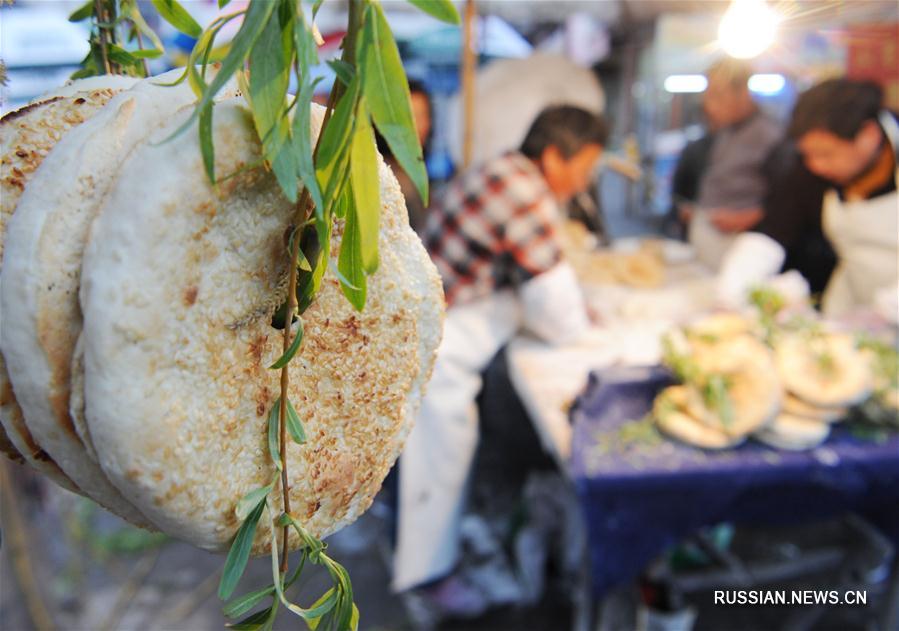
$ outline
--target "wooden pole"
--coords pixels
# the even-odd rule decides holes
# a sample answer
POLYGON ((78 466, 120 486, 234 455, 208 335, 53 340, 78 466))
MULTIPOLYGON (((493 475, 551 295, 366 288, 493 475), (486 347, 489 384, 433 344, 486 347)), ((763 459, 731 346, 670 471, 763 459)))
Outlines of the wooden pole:
POLYGON ((476 13, 475 0, 466 0, 463 22, 463 41, 461 79, 463 106, 463 141, 462 162, 463 170, 471 165, 473 150, 474 120, 474 109, 475 85, 474 80, 477 60, 474 33, 476 13))

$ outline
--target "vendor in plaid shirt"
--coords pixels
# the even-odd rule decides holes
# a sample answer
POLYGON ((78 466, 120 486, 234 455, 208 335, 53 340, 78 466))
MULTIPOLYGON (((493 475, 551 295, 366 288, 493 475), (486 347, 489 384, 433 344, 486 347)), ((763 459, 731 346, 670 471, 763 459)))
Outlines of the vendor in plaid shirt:
POLYGON ((478 421, 475 399, 481 387, 481 373, 494 355, 523 327, 550 343, 567 343, 590 327, 584 300, 571 267, 562 259, 556 231, 564 204, 588 187, 608 132, 602 118, 576 107, 562 106, 545 109, 534 121, 519 150, 501 156, 457 177, 439 207, 432 209, 425 232, 426 245, 441 274, 448 306, 442 341, 418 418, 401 457, 398 535, 393 586, 397 592, 432 581, 424 590, 437 608, 446 603, 474 602, 484 596, 461 585, 451 572, 458 556, 459 527, 465 483, 478 441, 478 421))
POLYGON ((487 296, 499 289, 518 286, 559 264, 561 254, 555 235, 555 227, 562 215, 560 207, 587 188, 606 136, 606 126, 600 118, 580 108, 561 106, 544 110, 534 122, 521 147, 463 174, 452 183, 441 204, 429 218, 424 238, 426 246, 442 277, 448 305, 462 304, 487 296))

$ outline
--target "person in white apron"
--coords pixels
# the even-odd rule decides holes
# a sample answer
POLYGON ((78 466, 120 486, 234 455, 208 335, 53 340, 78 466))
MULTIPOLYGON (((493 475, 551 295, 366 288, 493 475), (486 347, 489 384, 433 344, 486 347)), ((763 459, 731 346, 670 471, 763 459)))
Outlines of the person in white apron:
POLYGON ((833 183, 834 187, 825 194, 822 210, 822 227, 838 256, 837 266, 824 292, 823 311, 827 316, 838 316, 860 308, 874 309, 894 324, 899 318, 899 195, 896 190, 899 179, 899 125, 894 114, 881 109, 883 97, 881 88, 872 82, 835 79, 818 85, 801 95, 794 110, 789 130, 797 145, 809 170, 833 183))
POLYGON ((589 327, 586 307, 572 268, 562 260, 555 233, 561 216, 559 204, 587 188, 608 133, 603 119, 578 108, 564 106, 545 109, 533 124, 520 150, 505 154, 456 178, 442 202, 430 215, 424 241, 443 278, 448 305, 443 338, 417 421, 399 461, 398 525, 392 588, 399 592, 448 576, 457 561, 460 523, 467 480, 478 440, 478 421, 475 399, 481 387, 481 374, 492 357, 524 326, 552 344, 575 338, 589 327))

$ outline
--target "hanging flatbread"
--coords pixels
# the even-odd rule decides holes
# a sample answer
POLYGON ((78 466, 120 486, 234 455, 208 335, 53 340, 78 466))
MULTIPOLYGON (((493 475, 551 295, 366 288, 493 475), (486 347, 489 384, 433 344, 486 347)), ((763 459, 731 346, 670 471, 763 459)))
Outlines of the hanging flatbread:
POLYGON ((10 376, 31 435, 78 487, 101 505, 137 525, 149 524, 108 481, 97 464, 89 458, 69 414, 71 366, 74 349, 82 325, 78 296, 81 262, 90 224, 115 180, 120 165, 135 146, 149 138, 159 143, 166 138, 154 133, 180 109, 189 106, 196 98, 187 83, 172 88, 158 85, 178 77, 180 70, 142 81, 112 98, 104 109, 65 136, 43 162, 23 194, 10 225, 0 297, 6 320, 0 343, 9 365, 10 376))
MULTIPOLYGON (((216 107, 213 128, 217 174, 240 173, 211 187, 203 171, 195 126, 170 144, 140 146, 123 165, 116 185, 93 228, 82 271, 86 419, 104 472, 142 512, 167 533, 208 549, 225 549, 239 525, 233 509, 245 493, 268 484, 275 475, 266 440, 267 415, 279 396, 279 373, 268 368, 281 354, 282 332, 271 326, 271 313, 286 272, 284 238, 295 209, 281 194, 273 175, 259 167, 260 149, 249 113, 239 100, 216 107)), ((369 279, 365 312, 355 312, 341 292, 332 270, 326 274, 318 300, 304 313, 305 337, 300 353, 290 364, 290 396, 309 437, 304 445, 286 445, 293 513, 313 535, 324 536, 351 522, 367 508, 400 451, 430 371, 440 335, 443 298, 438 273, 410 227, 398 183, 380 159, 376 167, 381 178, 380 267, 369 279)), ((257 534, 256 553, 268 551, 268 525, 264 519, 257 534)), ((314 127, 320 126, 323 110, 313 108, 314 127)), ((172 131, 185 121, 181 115, 167 129, 172 131)), ((337 221, 334 234, 339 242, 343 223, 337 221)))
MULTIPOLYGON (((5 115, 0 122, 0 220, 0 261, 3 256, 6 231, 21 196, 36 170, 53 147, 68 131, 94 115, 117 93, 134 85, 137 80, 129 77, 103 76, 74 81, 58 90, 43 95, 28 105, 5 115)), ((16 460, 23 460, 69 490, 77 491, 76 487, 49 456, 35 441, 27 427, 8 376, 5 361, 0 357, 0 450, 16 460)))
POLYGON ((682 442, 705 449, 723 449, 735 446, 743 442, 744 438, 731 436, 720 429, 701 423, 687 412, 688 390, 687 386, 671 386, 662 391, 655 400, 653 410, 653 417, 659 429, 668 435, 682 442))
POLYGON ((811 335, 796 334, 784 337, 779 341, 776 348, 777 364, 786 389, 802 400, 817 407, 842 408, 859 403, 869 396, 872 388, 872 378, 869 362, 857 348, 854 338, 849 334, 822 333, 811 335))

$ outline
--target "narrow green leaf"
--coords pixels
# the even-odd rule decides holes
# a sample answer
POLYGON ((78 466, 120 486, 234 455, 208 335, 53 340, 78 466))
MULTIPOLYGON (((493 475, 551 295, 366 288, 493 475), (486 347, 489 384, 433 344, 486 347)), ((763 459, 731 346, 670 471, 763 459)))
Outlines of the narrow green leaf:
POLYGON ((243 521, 260 503, 265 501, 265 499, 273 489, 274 483, 252 490, 241 498, 236 506, 235 511, 238 520, 243 521))
POLYGON ((298 193, 296 161, 290 141, 290 124, 286 114, 286 98, 290 75, 290 61, 293 56, 293 25, 291 20, 286 30, 282 30, 280 15, 274 11, 270 16, 260 36, 251 50, 249 65, 249 83, 252 113, 258 135, 263 141, 264 154, 285 196, 292 202, 296 202, 298 193))
POLYGON ((354 602, 352 605, 352 612, 350 622, 350 627, 351 631, 357 631, 360 617, 360 614, 358 608, 354 602))
POLYGON ((380 5, 372 3, 366 9, 359 51, 360 64, 364 77, 363 92, 368 101, 368 105, 375 123, 400 165, 412 180, 426 205, 428 198, 428 179, 422 152, 414 126, 411 110, 411 100, 408 84, 397 47, 380 5))
POLYGON ((329 122, 326 126, 319 142, 316 169, 317 179, 323 193, 323 204, 322 213, 329 208, 336 198, 344 179, 349 158, 349 149, 353 131, 356 106, 360 93, 360 87, 358 79, 353 81, 339 101, 329 122))
POLYGON ((280 454, 280 420, 279 416, 280 412, 280 397, 275 403, 269 414, 268 420, 267 435, 269 451, 270 456, 273 462, 280 472, 282 468, 280 454))
POLYGON ((301 314, 310 306, 322 283, 330 258, 330 243, 332 223, 329 215, 327 219, 317 214, 315 218, 315 231, 308 234, 309 243, 302 243, 303 250, 309 253, 314 262, 314 269, 311 274, 301 273, 298 277, 297 292, 298 310, 301 314))
POLYGON ((318 624, 319 620, 335 607, 338 599, 338 594, 336 588, 330 588, 309 607, 306 611, 304 617, 309 627, 314 630, 318 624))
POLYGON ((379 263, 378 246, 380 207, 380 182, 378 170, 379 163, 375 138, 371 125, 364 97, 360 100, 352 143, 350 164, 352 189, 360 240, 360 252, 364 271, 368 274, 375 273, 379 263))
POLYGON ((294 26, 294 43, 297 54, 297 67, 300 75, 298 78, 301 84, 305 84, 311 82, 310 67, 318 64, 318 47, 311 29, 311 26, 307 24, 303 11, 297 11, 294 26))
POLYGON ((287 351, 274 363, 270 367, 270 369, 282 369, 295 355, 300 346, 303 339, 304 332, 302 319, 298 319, 298 327, 293 339, 287 351))
POLYGON ((268 608, 255 613, 236 623, 226 625, 227 627, 236 631, 259 631, 272 615, 273 611, 277 609, 277 600, 275 604, 268 608))
POLYGON ((307 189, 318 213, 323 212, 323 204, 322 195, 316 178, 311 137, 311 103, 315 87, 320 79, 316 79, 314 82, 304 83, 299 91, 293 119, 293 133, 294 153, 297 159, 298 175, 307 189))
POLYGON ((212 135, 213 123, 213 105, 211 102, 200 107, 199 118, 199 137, 204 167, 211 182, 215 183, 215 169, 214 165, 215 161, 212 135))
MULTIPOLYGON (((137 2, 128 5, 126 14, 138 30, 149 38, 155 48, 164 52, 164 46, 155 31, 147 24, 140 11, 137 2)), ((125 12, 126 7, 123 5, 123 12, 125 12)))
POLYGON ((454 5, 450 0, 407 0, 412 4, 424 12, 444 22, 457 25, 460 24, 460 17, 454 5))
POLYGON ((218 591, 219 598, 224 600, 230 597, 245 569, 250 553, 256 528, 266 503, 262 502, 248 515, 246 520, 242 523, 235 537, 227 557, 218 591))
POLYGON ((286 417, 287 425, 287 429, 296 444, 304 444, 306 441, 306 434, 298 414, 289 399, 287 401, 287 412, 286 417))
POLYGON ((229 4, 231 0, 218 0, 218 5, 219 9, 223 8, 229 4))
POLYGON ((319 10, 324 0, 315 0, 312 11, 313 16, 313 20, 316 17, 319 10))
POLYGON ((153 5, 164 20, 181 32, 195 39, 199 38, 202 32, 202 28, 184 8, 175 0, 151 0, 153 5))
POLYGON ((160 57, 164 51, 157 49, 140 49, 136 50, 130 51, 130 54, 136 59, 154 59, 160 57))
POLYGON ((68 20, 71 22, 79 22, 93 15, 94 7, 94 0, 89 0, 83 5, 77 9, 69 16, 68 20))
POLYGON ((259 631, 272 631, 277 615, 279 604, 277 601, 275 601, 267 618, 261 626, 259 631))
POLYGON ((366 281, 362 256, 360 230, 357 209, 353 201, 348 209, 338 260, 339 279, 343 293, 357 311, 362 311, 365 305, 366 297, 366 281))
POLYGON ((244 614, 258 604, 262 599, 275 593, 275 585, 269 585, 269 586, 243 595, 235 598, 228 602, 223 608, 223 614, 229 618, 235 618, 244 614))
POLYGON ((327 65, 334 71, 336 76, 345 86, 349 86, 355 75, 355 68, 350 64, 342 60, 336 59, 327 62, 327 65))
MULTIPOLYGON (((204 105, 211 107, 215 96, 243 63, 265 26, 277 3, 264 1, 262 2, 251 2, 246 12, 243 23, 231 43, 230 48, 218 72, 205 90, 200 101, 189 119, 169 137, 174 138, 190 127, 194 120, 203 110, 204 105)), ((155 2, 163 2, 169 0, 155 0, 155 2)))
POLYGON ((134 55, 134 51, 128 51, 114 44, 107 44, 107 53, 109 60, 123 66, 135 66, 139 64, 138 60, 134 55))

